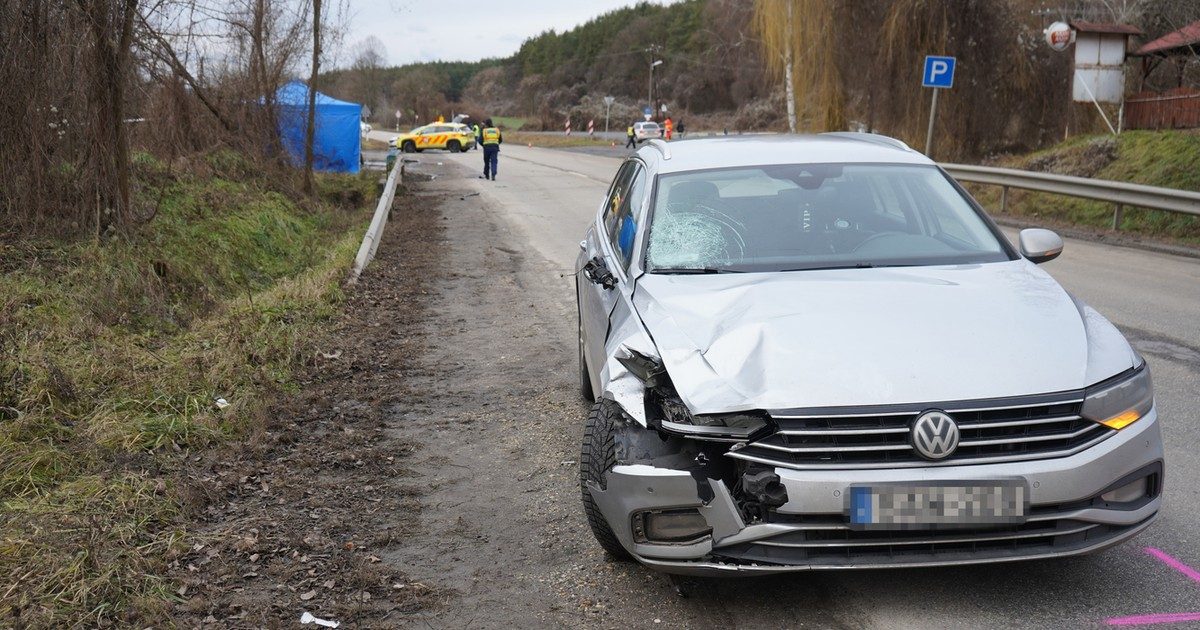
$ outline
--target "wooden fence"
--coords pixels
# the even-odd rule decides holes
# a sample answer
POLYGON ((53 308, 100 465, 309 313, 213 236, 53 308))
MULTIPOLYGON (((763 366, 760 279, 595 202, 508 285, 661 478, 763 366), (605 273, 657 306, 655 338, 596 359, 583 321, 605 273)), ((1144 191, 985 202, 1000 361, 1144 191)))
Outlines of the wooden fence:
POLYGON ((1160 93, 1145 92, 1134 95, 1125 101, 1125 127, 1131 129, 1171 129, 1200 127, 1200 91, 1192 88, 1180 87, 1160 93))

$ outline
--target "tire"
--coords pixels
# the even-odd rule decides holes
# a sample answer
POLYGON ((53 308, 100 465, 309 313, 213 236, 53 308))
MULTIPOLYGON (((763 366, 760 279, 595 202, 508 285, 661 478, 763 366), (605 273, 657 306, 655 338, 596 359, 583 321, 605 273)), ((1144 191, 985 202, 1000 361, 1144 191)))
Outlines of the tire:
POLYGON ((582 326, 582 315, 581 306, 577 300, 577 312, 579 313, 578 332, 578 347, 579 385, 581 397, 585 400, 591 402, 595 401, 595 397, 592 385, 590 381, 590 376, 585 359, 582 326))
POLYGON ((452 153, 458 153, 462 151, 462 147, 460 143, 456 141, 452 141, 447 145, 447 149, 452 153))
POLYGON ((590 528, 600 546, 612 557, 619 560, 631 560, 632 556, 621 544, 589 493, 588 482, 595 482, 604 487, 604 473, 612 468, 616 463, 614 431, 622 421, 623 413, 614 401, 603 399, 594 404, 589 414, 585 427, 580 456, 580 480, 582 504, 590 528))
POLYGON ((404 141, 401 147, 402 152, 407 153, 412 153, 416 152, 416 147, 415 143, 411 141, 404 141))

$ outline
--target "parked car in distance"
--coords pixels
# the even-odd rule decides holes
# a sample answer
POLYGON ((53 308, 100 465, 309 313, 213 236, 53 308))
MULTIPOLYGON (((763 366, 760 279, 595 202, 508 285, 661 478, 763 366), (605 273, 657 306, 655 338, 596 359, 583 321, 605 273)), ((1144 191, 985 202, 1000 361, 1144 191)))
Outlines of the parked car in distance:
POLYGON ((584 429, 580 462, 581 499, 589 526, 606 552, 676 574, 744 575, 813 569, 955 565, 1058 557, 1094 552, 1129 539, 1147 527, 1160 511, 1164 476, 1163 446, 1148 365, 1115 327, 1037 266, 1060 255, 1064 242, 1048 229, 1025 229, 1014 247, 967 192, 931 160, 890 138, 860 132, 802 137, 722 138, 649 142, 621 165, 584 238, 576 269, 580 390, 593 404, 584 429))
POLYGON ((663 134, 663 128, 656 122, 646 121, 648 122, 638 122, 634 124, 634 129, 635 141, 640 142, 655 138, 661 138, 663 134))

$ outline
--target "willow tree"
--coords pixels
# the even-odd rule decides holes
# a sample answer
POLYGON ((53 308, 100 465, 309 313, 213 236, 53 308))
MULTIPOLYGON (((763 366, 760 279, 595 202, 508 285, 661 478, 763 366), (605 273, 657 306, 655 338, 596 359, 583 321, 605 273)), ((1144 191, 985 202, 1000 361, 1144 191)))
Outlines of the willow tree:
POLYGON ((837 0, 755 0, 753 26, 763 46, 768 72, 777 80, 783 80, 787 103, 789 130, 794 133, 802 127, 814 130, 839 130, 845 128, 844 100, 841 77, 836 60, 837 30, 835 24, 839 7, 837 0))

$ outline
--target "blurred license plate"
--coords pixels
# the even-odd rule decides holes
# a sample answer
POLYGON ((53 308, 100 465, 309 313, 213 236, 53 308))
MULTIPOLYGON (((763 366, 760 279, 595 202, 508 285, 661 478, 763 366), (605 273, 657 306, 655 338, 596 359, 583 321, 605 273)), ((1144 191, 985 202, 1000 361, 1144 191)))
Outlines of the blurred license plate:
POLYGON ((916 484, 885 484, 866 486, 853 486, 849 488, 847 504, 848 519, 852 528, 893 529, 920 529, 995 524, 1024 523, 1028 509, 1028 488, 1022 480, 1012 482, 916 484))

